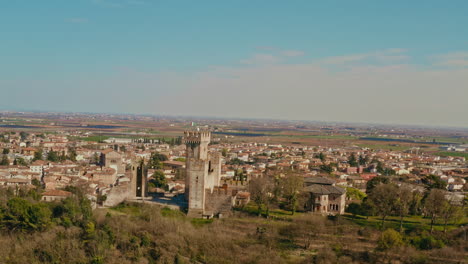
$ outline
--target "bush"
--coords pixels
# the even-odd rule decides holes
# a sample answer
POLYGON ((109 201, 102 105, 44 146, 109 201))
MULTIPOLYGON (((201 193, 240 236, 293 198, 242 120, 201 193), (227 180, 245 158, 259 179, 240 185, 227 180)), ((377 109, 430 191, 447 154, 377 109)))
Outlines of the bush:
POLYGON ((404 245, 402 237, 398 232, 392 229, 388 229, 382 233, 381 236, 377 242, 377 244, 378 244, 376 249, 380 251, 384 251, 390 249, 402 246, 404 245))
POLYGON ((411 244, 415 246, 417 248, 423 250, 428 250, 440 248, 444 247, 445 245, 443 241, 435 238, 435 237, 431 235, 426 232, 425 232, 418 236, 414 237, 410 240, 411 244))

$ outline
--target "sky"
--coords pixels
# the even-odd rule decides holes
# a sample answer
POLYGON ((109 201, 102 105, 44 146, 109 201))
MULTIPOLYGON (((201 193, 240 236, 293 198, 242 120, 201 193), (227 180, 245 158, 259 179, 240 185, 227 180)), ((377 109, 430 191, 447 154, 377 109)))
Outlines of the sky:
POLYGON ((468 127, 468 0, 437 1, 364 1, 319 1, 241 0, 235 1, 203 0, 199 1, 117 0, 17 0, 0 2, 0 110, 29 110, 227 117, 232 118, 265 118, 299 120, 468 127))

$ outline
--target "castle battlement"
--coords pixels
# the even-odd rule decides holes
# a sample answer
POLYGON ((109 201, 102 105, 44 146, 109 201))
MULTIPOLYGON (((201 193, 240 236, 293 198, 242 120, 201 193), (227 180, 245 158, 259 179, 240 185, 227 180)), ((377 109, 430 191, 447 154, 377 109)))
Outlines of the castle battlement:
POLYGON ((188 202, 188 215, 191 217, 212 217, 214 213, 220 212, 218 206, 211 207, 216 211, 206 211, 205 207, 210 197, 216 200, 219 198, 210 195, 207 199, 206 190, 209 190, 211 194, 214 187, 219 185, 221 169, 221 157, 220 153, 207 152, 209 151, 208 145, 210 141, 211 133, 208 131, 184 131, 183 143, 187 145, 186 152, 186 198, 188 202))
POLYGON ((210 141, 211 136, 211 132, 207 131, 185 131, 184 134, 183 140, 184 144, 199 144, 203 142, 204 143, 209 143, 210 141))

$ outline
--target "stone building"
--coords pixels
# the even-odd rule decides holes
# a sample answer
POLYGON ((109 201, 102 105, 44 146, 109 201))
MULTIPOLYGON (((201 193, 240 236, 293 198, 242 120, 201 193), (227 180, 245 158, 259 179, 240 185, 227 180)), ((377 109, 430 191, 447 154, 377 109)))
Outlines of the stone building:
POLYGON ((142 161, 136 161, 132 163, 131 170, 126 171, 125 175, 119 178, 116 185, 109 189, 104 193, 107 197, 103 204, 104 206, 109 207, 115 206, 122 202, 126 200, 139 200, 144 199, 148 197, 148 170, 146 164, 142 161))
POLYGON ((54 201, 66 199, 68 197, 72 196, 72 193, 67 191, 59 190, 46 190, 42 195, 42 200, 45 201, 49 202, 50 201, 54 201))
POLYGON ((112 149, 108 149, 101 152, 100 160, 100 164, 105 167, 112 168, 116 170, 117 174, 124 174, 125 172, 125 164, 123 163, 121 154, 116 151, 112 149))
POLYGON ((231 195, 226 192, 218 191, 220 183, 221 171, 221 153, 218 152, 214 153, 208 152, 208 144, 210 143, 211 133, 206 131, 185 131, 183 141, 186 146, 186 189, 185 193, 188 204, 188 216, 196 218, 210 218, 221 213, 221 208, 225 208, 224 204, 230 204, 230 199, 231 195))
POLYGON ((144 198, 148 196, 148 169, 144 161, 140 162, 132 165, 132 170, 131 191, 132 193, 135 198, 144 198))
POLYGON ((329 214, 342 214, 345 212, 346 198, 346 189, 336 186, 334 181, 327 178, 319 177, 308 177, 304 179, 304 193, 308 194, 308 198, 305 203, 304 208, 307 211, 329 214))

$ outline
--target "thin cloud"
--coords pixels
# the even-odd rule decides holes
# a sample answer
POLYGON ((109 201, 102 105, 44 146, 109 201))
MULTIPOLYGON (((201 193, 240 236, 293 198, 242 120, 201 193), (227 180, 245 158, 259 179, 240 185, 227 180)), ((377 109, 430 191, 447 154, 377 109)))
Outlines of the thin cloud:
POLYGON ((408 51, 404 49, 385 49, 387 50, 377 51, 366 53, 355 54, 340 56, 335 56, 326 58, 318 61, 319 64, 330 65, 347 66, 350 64, 391 64, 399 62, 406 60, 410 58, 409 56, 405 54, 408 51))
MULTIPOLYGON (((299 50, 279 50, 272 47, 261 47, 262 50, 270 52, 266 53, 258 53, 254 54, 251 58, 241 60, 240 63, 250 65, 272 64, 282 62, 287 60, 293 57, 303 56, 305 53, 299 50)), ((260 49, 258 46, 257 49, 260 49)))
POLYGON ((462 51, 458 52, 454 52, 443 54, 441 54, 430 57, 433 61, 433 66, 450 67, 461 68, 468 67, 468 52, 462 51))

